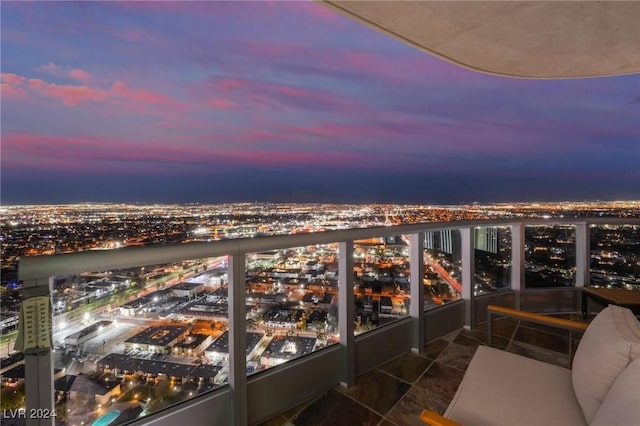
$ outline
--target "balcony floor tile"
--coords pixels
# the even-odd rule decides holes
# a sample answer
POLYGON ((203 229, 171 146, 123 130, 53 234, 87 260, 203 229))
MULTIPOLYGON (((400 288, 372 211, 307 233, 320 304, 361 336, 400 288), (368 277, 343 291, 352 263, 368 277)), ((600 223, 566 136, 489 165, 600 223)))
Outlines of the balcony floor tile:
POLYGON ((435 360, 440 354, 449 344, 449 342, 443 339, 439 339, 427 344, 424 348, 421 354, 422 355, 430 359, 435 360))
MULTIPOLYGON (((473 330, 460 330, 428 344, 420 354, 409 353, 357 378, 354 386, 349 390, 337 385, 332 391, 306 402, 264 424, 269 426, 334 425, 423 426, 419 419, 420 412, 424 409, 430 409, 442 414, 446 410, 460 383, 467 367, 478 346, 486 344, 486 326, 481 326, 473 330)), ((494 347, 564 367, 570 367, 570 358, 568 354, 568 337, 504 318, 494 321, 494 347)), ((578 345, 580 334, 573 334, 573 350, 578 345)))
POLYGON ((474 333, 472 331, 464 330, 463 328, 453 340, 454 343, 469 347, 475 350, 481 344, 485 344, 487 340, 480 340, 479 336, 480 332, 474 333))
POLYGON ((277 417, 269 420, 269 421, 262 423, 259 424, 259 426, 285 426, 292 425, 289 421, 284 415, 281 415, 277 417))
POLYGON ((449 401, 452 400, 459 385, 464 375, 463 371, 435 362, 434 362, 420 379, 414 384, 416 386, 434 393, 449 401))
POLYGON ((340 388, 345 394, 364 405, 383 415, 387 413, 411 387, 410 384, 379 370, 375 370, 357 378, 354 386, 348 389, 344 389, 340 388))
POLYGON ((387 415, 386 418, 399 426, 425 426, 419 419, 421 411, 425 409, 429 409, 437 412, 440 414, 444 413, 450 401, 437 394, 414 386, 399 402, 387 415))
POLYGON ((398 378, 410 383, 414 383, 427 369, 432 362, 432 361, 422 356, 420 356, 410 352, 395 360, 380 367, 380 369, 398 378))
POLYGON ((354 425, 375 426, 379 424, 382 419, 382 417, 371 410, 339 392, 332 390, 327 393, 308 406, 296 416, 289 421, 296 426, 318 426, 325 425, 350 426, 354 425))
MULTIPOLYGON (((518 321, 511 318, 500 318, 493 321, 493 331, 494 337, 497 336, 507 339, 511 339, 515 331, 518 326, 518 321)), ((486 334, 486 325, 483 325, 482 328, 486 334)))
POLYGON ((478 346, 467 346, 457 343, 450 343, 448 347, 439 355, 436 361, 449 366, 465 371, 472 358, 478 346))

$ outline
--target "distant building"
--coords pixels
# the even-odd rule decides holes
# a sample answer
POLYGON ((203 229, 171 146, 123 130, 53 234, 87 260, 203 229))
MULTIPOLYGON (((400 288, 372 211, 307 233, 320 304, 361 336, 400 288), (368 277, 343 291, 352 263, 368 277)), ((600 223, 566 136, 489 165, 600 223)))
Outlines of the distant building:
POLYGON ((189 356, 197 356, 205 350, 211 343, 211 338, 209 335, 199 334, 189 334, 185 339, 173 346, 172 353, 176 355, 189 356))
MULTIPOLYGON (((205 349, 205 355, 214 362, 221 361, 228 361, 229 347, 228 331, 226 331, 216 339, 210 346, 205 349)), ((257 332, 247 331, 247 338, 246 353, 247 357, 251 357, 252 355, 258 347, 263 337, 263 333, 257 332)))
POLYGON ((19 322, 19 315, 13 314, 5 315, 4 313, 0 315, 0 332, 4 333, 12 330, 16 328, 19 322))
POLYGON ((481 228, 475 228, 475 249, 484 251, 496 254, 498 253, 498 228, 494 227, 485 227, 481 228))
POLYGON ((186 283, 192 284, 193 283, 203 284, 206 287, 215 287, 223 285, 224 283, 228 281, 228 274, 226 270, 221 271, 207 271, 186 280, 186 283))
POLYGON ((381 296, 380 299, 380 309, 381 313, 385 313, 388 314, 392 313, 393 307, 392 301, 391 297, 387 296, 381 296))
MULTIPOLYGON (((1 387, 10 386, 13 384, 21 382, 25 380, 25 368, 24 361, 21 362, 23 363, 13 364, 14 366, 7 370, 3 372, 0 376, 1 387)), ((58 379, 65 376, 65 370, 58 368, 54 368, 54 380, 58 379)))
POLYGON ((452 238, 452 231, 449 229, 438 231, 429 231, 425 232, 425 245, 424 243, 426 249, 436 249, 441 251, 445 253, 452 254, 454 249, 454 246, 452 238))
POLYGON ((182 283, 171 287, 171 291, 175 297, 194 298, 198 293, 202 291, 203 285, 199 283, 182 283))
POLYGON ((168 362, 156 359, 142 359, 120 354, 111 353, 98 361, 97 368, 104 373, 108 373, 120 378, 131 376, 145 377, 147 380, 164 379, 170 379, 182 384, 189 383, 196 383, 200 386, 204 387, 207 383, 212 385, 216 376, 221 368, 217 366, 209 365, 203 365, 183 364, 168 362))
POLYGON ((114 380, 98 379, 81 374, 77 375, 67 375, 54 381, 54 388, 56 392, 57 400, 66 400, 64 399, 76 400, 80 397, 93 399, 96 404, 106 404, 110 402, 111 398, 119 396, 121 392, 120 383, 114 380))
POLYGON ((99 321, 79 331, 68 336, 64 340, 65 346, 78 347, 97 336, 105 330, 111 327, 114 322, 104 320, 103 321, 99 321))
POLYGON ((152 326, 130 338, 124 342, 125 350, 142 350, 159 353, 166 353, 170 352, 170 348, 187 337, 189 332, 188 328, 183 326, 152 326))
POLYGON ((267 348, 264 351, 261 357, 261 364, 267 367, 269 367, 281 364, 290 360, 310 353, 314 350, 317 338, 290 336, 287 337, 274 337, 267 348))
POLYGON ((0 362, 0 375, 11 369, 20 365, 24 365, 25 361, 23 352, 18 352, 6 358, 3 358, 0 362))
POLYGON ((304 312, 302 309, 271 309, 264 314, 264 325, 268 327, 283 328, 295 328, 301 319, 304 312))

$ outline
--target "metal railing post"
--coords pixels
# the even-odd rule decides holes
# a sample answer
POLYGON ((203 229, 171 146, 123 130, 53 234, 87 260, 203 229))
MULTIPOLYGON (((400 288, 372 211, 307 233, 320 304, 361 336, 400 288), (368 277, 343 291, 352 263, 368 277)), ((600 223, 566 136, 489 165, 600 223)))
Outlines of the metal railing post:
POLYGON ((577 222, 575 226, 576 248, 576 279, 575 283, 576 287, 582 287, 590 285, 590 226, 585 222, 577 222))
MULTIPOLYGON (((28 349, 24 350, 25 356, 25 414, 27 426, 53 426, 55 418, 53 364, 53 354, 50 346, 28 349), (30 415, 36 413, 42 413, 42 415, 30 415)), ((23 283, 22 296, 23 302, 34 297, 48 296, 50 305, 52 278, 37 280, 28 280, 23 283)), ((49 325, 53 325, 53 313, 51 309, 45 314, 49 314, 49 325)), ((52 330, 48 330, 49 337, 52 338, 52 330)), ((45 312, 37 312, 39 316, 45 312)), ((40 319, 35 321, 39 323, 40 319)))
POLYGON ((245 278, 246 274, 245 267, 245 253, 230 255, 228 267, 229 277, 228 295, 229 323, 229 385, 232 390, 233 405, 232 416, 234 425, 241 426, 248 424, 247 401, 246 345, 247 340, 246 333, 246 310, 245 295, 246 289, 245 278))
POLYGON ((525 287, 525 226, 521 223, 511 224, 511 235, 512 239, 511 252, 511 275, 510 279, 511 283, 511 288, 515 293, 515 309, 521 309, 521 301, 522 293, 525 287))
POLYGON ((340 338, 340 342, 343 352, 343 378, 341 385, 348 388, 352 386, 355 382, 355 358, 354 335, 354 291, 353 293, 354 279, 353 254, 354 248, 353 241, 339 242, 338 253, 338 268, 339 278, 338 282, 339 288, 338 319, 340 338))
POLYGON ((410 235, 410 297, 410 314, 413 319, 414 326, 413 329, 413 345, 412 350, 418 354, 423 350, 425 341, 424 304, 424 272, 425 268, 424 263, 424 233, 421 232, 410 235))
POLYGON ((474 229, 473 227, 460 228, 462 255, 462 298, 465 303, 465 326, 472 327, 475 325, 473 301, 474 296, 475 276, 474 229))
POLYGON ((487 309, 487 343, 489 347, 493 347, 493 315, 491 311, 487 309))

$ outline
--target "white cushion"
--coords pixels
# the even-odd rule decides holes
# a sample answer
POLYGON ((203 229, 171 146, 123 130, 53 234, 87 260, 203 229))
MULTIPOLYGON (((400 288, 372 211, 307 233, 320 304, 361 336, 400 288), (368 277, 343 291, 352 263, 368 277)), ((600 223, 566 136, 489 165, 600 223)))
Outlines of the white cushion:
POLYGON ((601 403, 618 375, 626 368, 629 363, 640 355, 640 324, 630 310, 614 305, 610 305, 597 315, 586 330, 577 349, 572 366, 572 379, 575 395, 581 407, 587 423, 591 423, 600 407, 601 403))
POLYGON ((630 426, 640 424, 640 357, 638 357, 626 368, 617 377, 601 404, 590 426, 630 426))
POLYGON ((580 406, 572 393, 571 370, 486 346, 479 346, 450 405, 444 415, 448 418, 466 425, 497 425, 511 426, 529 424, 551 426, 586 425, 580 406))

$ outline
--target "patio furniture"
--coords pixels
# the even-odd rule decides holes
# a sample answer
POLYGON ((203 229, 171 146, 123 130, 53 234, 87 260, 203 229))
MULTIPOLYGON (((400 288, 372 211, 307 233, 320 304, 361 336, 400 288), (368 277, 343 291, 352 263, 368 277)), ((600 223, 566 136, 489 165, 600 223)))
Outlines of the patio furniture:
POLYGON ((492 313, 509 315, 517 318, 575 330, 585 330, 574 357, 571 370, 486 346, 479 346, 452 401, 443 416, 428 410, 422 412, 421 421, 432 426, 475 425, 553 425, 632 426, 640 424, 640 323, 629 309, 611 305, 597 315, 588 326, 584 323, 533 314, 500 307, 489 306, 489 324, 492 313))
POLYGON ((588 301, 592 299, 605 305, 612 304, 628 308, 636 315, 640 315, 640 291, 636 291, 617 288, 607 288, 588 286, 581 289, 582 305, 582 315, 585 319, 589 314, 588 301))

